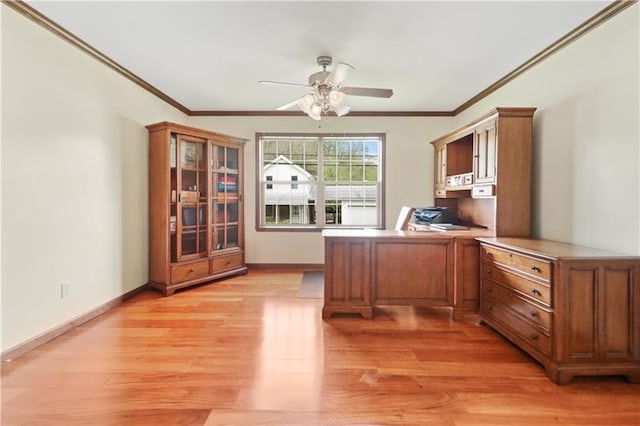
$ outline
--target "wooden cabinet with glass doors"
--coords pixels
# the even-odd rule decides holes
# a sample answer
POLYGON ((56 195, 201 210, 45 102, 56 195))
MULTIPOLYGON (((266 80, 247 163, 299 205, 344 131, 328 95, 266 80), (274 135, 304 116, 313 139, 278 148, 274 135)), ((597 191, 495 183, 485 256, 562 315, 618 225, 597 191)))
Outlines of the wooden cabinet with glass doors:
POLYGON ((243 201, 242 189, 243 151, 246 140, 234 137, 167 122, 147 126, 149 136, 149 284, 166 295, 172 294, 176 289, 206 282, 219 278, 248 271, 244 259, 243 201))

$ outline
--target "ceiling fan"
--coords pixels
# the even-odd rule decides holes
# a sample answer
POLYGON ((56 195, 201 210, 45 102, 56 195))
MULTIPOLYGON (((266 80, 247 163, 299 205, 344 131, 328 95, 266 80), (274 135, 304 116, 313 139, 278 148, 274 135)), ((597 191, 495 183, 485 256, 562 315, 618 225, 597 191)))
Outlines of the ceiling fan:
POLYGON ((355 87, 341 86, 347 74, 356 68, 346 63, 338 62, 330 72, 326 68, 332 64, 332 56, 317 56, 317 64, 322 66, 323 70, 309 75, 308 84, 302 84, 262 80, 258 83, 297 86, 310 89, 310 93, 276 108, 278 110, 286 110, 296 105, 313 119, 321 120, 323 114, 327 115, 329 111, 334 111, 338 117, 349 113, 350 107, 347 103, 346 95, 371 97, 390 98, 394 92, 390 89, 355 87))

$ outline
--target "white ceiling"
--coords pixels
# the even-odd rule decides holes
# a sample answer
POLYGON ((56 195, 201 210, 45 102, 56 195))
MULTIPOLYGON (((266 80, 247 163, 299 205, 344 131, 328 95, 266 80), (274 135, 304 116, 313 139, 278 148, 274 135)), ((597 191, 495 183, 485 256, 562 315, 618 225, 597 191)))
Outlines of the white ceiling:
POLYGON ((350 86, 392 88, 395 94, 389 99, 351 97, 352 111, 452 111, 609 5, 610 1, 472 1, 374 2, 306 1, 290 2, 152 1, 130 2, 57 1, 27 2, 35 9, 139 77, 193 111, 269 111, 307 92, 304 88, 258 84, 257 80, 273 80, 306 84, 308 75, 322 69, 315 63, 318 55, 331 55, 337 61, 347 62, 355 67, 344 84, 350 86))

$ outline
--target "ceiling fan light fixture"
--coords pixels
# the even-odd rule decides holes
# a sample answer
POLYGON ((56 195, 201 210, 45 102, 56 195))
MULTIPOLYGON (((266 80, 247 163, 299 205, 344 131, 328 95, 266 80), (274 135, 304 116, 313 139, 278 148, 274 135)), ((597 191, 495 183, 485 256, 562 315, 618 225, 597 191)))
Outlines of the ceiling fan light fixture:
POLYGON ((266 80, 260 80, 259 83, 268 84, 281 84, 308 88, 312 92, 276 108, 280 112, 297 105, 299 109, 315 120, 320 121, 323 115, 327 116, 332 110, 339 117, 346 115, 350 112, 347 96, 360 96, 384 98, 390 98, 393 94, 393 90, 388 89, 342 86, 349 72, 356 68, 344 62, 337 63, 331 71, 327 71, 327 66, 331 65, 333 59, 329 56, 318 56, 317 63, 324 69, 309 76, 307 85, 266 80))
POLYGON ((340 107, 340 106, 344 105, 346 96, 343 92, 334 89, 330 91, 329 96, 329 104, 334 108, 340 107))
POLYGON ((320 121, 321 119, 322 108, 320 104, 316 102, 310 108, 309 112, 307 113, 311 118, 315 120, 320 121))
POLYGON ((311 94, 307 94, 299 99, 297 103, 298 107, 304 112, 307 114, 309 114, 311 108, 314 102, 314 98, 311 94))
POLYGON ((350 111, 350 106, 346 105, 340 105, 342 106, 334 107, 334 110, 337 116, 340 117, 349 113, 350 111))

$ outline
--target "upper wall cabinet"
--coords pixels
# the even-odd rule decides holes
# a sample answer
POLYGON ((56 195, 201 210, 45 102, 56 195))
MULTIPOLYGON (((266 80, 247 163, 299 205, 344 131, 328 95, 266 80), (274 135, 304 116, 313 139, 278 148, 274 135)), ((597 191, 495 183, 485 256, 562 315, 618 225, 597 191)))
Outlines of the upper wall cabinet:
POLYGON ((496 108, 480 118, 453 132, 431 142, 435 151, 435 182, 434 195, 436 199, 436 205, 448 207, 456 211, 462 222, 494 229, 497 236, 528 236, 530 231, 530 204, 532 133, 534 108, 496 108), (471 200, 486 200, 475 202, 471 200))
POLYGON ((149 279, 150 285, 169 295, 179 288, 201 283, 225 276, 247 271, 244 258, 243 196, 242 191, 243 152, 245 140, 176 124, 163 122, 148 126, 149 134, 149 279))
POLYGON ((480 184, 495 183, 496 179, 497 165, 497 142, 496 121, 492 120, 484 125, 479 126, 475 129, 474 134, 475 138, 474 143, 474 171, 473 176, 475 184, 480 184))

